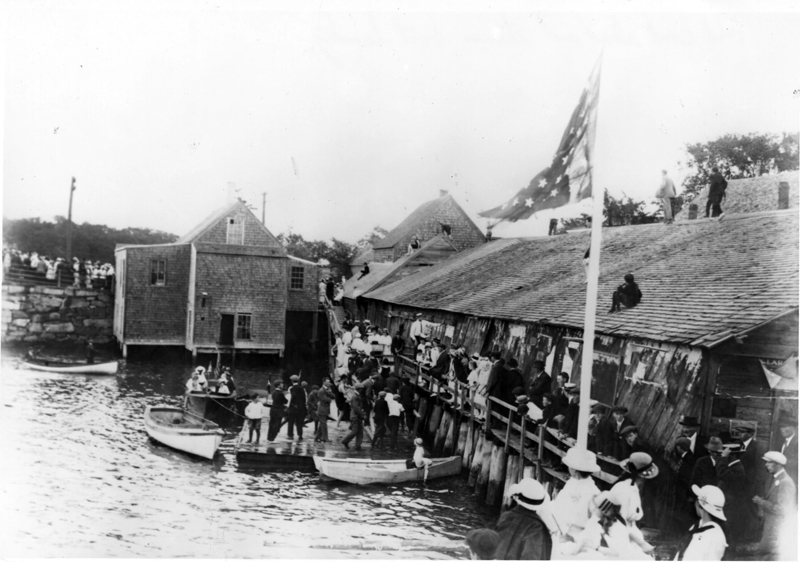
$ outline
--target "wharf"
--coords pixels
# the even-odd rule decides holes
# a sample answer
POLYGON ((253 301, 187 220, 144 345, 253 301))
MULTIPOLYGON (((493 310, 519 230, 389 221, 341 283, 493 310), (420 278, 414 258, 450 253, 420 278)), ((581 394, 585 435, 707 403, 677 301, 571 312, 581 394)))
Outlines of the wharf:
POLYGON ((371 444, 372 431, 366 426, 360 452, 354 449, 354 439, 349 444, 350 449, 345 449, 342 441, 349 432, 350 422, 342 420, 337 430, 335 421, 328 420, 329 443, 314 442, 313 420, 306 423, 303 440, 299 440, 296 432, 292 441, 288 436, 288 425, 284 423, 279 434, 273 442, 267 442, 267 432, 269 423, 268 416, 262 419, 261 437, 258 443, 247 443, 249 432, 246 423, 235 441, 234 449, 238 463, 245 464, 301 470, 315 471, 313 456, 321 456, 331 458, 350 458, 384 460, 411 459, 414 450, 413 436, 402 428, 399 432, 396 451, 389 448, 389 434, 385 438, 385 447, 381 449, 372 449, 371 444))

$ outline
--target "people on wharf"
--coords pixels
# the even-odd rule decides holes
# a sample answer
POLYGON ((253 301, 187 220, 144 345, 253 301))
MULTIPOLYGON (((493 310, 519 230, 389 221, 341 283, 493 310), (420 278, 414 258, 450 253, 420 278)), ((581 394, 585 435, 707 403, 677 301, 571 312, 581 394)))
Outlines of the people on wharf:
POLYGON ((624 452, 624 441, 621 432, 625 427, 636 425, 627 415, 628 411, 626 407, 618 405, 611 408, 612 417, 605 441, 603 454, 621 461, 627 458, 624 452))
POLYGON ((496 560, 549 560, 552 552, 552 541, 550 533, 540 514, 548 505, 549 498, 542 484, 532 478, 525 478, 509 487, 509 495, 515 501, 516 506, 502 513, 495 528, 500 537, 500 541, 495 552, 496 560))
POLYGON ((265 413, 263 404, 261 403, 257 394, 253 394, 250 401, 245 410, 245 415, 248 425, 248 439, 247 443, 252 443, 253 438, 253 434, 255 431, 256 437, 255 443, 259 444, 260 438, 262 419, 265 413))
POLYGON ((557 528, 563 533, 573 537, 583 530, 590 516, 590 506, 592 501, 600 492, 591 475, 600 470, 595 453, 574 447, 568 450, 562 461, 568 469, 570 477, 555 499, 551 502, 550 511, 557 524, 557 528))
POLYGON ((386 394, 387 413, 386 422, 390 436, 390 449, 395 450, 397 446, 397 442, 400 424, 404 413, 406 411, 404 406, 401 401, 402 399, 400 394, 390 395, 386 394))
POLYGON ((645 453, 633 453, 630 458, 621 464, 624 472, 611 489, 612 494, 619 499, 620 515, 626 523, 631 541, 638 545, 648 555, 655 548, 647 542, 637 524, 645 514, 642 507, 641 490, 647 480, 655 478, 659 473, 659 469, 654 463, 652 457, 645 453))
POLYGON ((272 400, 272 404, 270 410, 268 433, 267 438, 268 442, 273 442, 277 436, 283 423, 287 401, 284 391, 284 385, 282 381, 277 381, 271 396, 272 400))
POLYGON ((317 413, 319 401, 319 392, 320 388, 319 385, 313 385, 307 395, 306 407, 308 419, 314 423, 314 434, 317 435, 319 424, 319 419, 317 413))
POLYGON ((335 398, 337 407, 339 414, 337 421, 336 428, 339 428, 342 420, 349 420, 350 416, 350 405, 348 399, 348 397, 352 389, 350 374, 342 374, 339 378, 336 388, 335 398))
POLYGON ((287 416, 288 436, 290 440, 294 438, 294 430, 297 429, 298 440, 303 440, 303 429, 305 420, 307 413, 307 394, 305 389, 301 386, 298 375, 291 375, 290 380, 292 384, 289 390, 290 394, 286 412, 287 416))
POLYGON ((695 485, 691 488, 697 498, 695 502, 696 515, 701 519, 689 528, 688 532, 681 540, 675 560, 721 560, 728 545, 726 538, 725 526, 726 517, 723 510, 726 500, 724 493, 717 487, 708 485, 701 488, 695 485))
POLYGON ((532 380, 529 392, 529 397, 534 404, 540 408, 543 408, 542 397, 545 393, 551 392, 552 380, 549 374, 545 372, 545 365, 543 361, 538 360, 533 362, 532 366, 531 377, 532 380))
POLYGON ((470 556, 472 560, 494 560, 496 550, 500 540, 499 534, 495 531, 488 529, 473 529, 466 534, 465 541, 470 551, 470 556))
POLYGON ((328 419, 330 415, 330 404, 335 399, 330 378, 325 378, 322 382, 322 386, 317 393, 317 415, 318 423, 317 430, 315 434, 315 441, 325 443, 329 442, 328 435, 328 419))
POLYGON ((776 451, 769 451, 763 457, 766 470, 771 475, 762 494, 753 497, 752 501, 760 508, 759 515, 762 520, 762 535, 759 546, 770 554, 770 560, 797 560, 797 489, 795 483, 785 469, 788 461, 785 455, 776 451))
POLYGON ((399 396, 399 402, 403 409, 403 415, 405 418, 407 433, 412 434, 416 419, 416 413, 414 407, 414 402, 416 397, 416 393, 410 377, 408 375, 404 375, 399 393, 394 396, 399 396))
POLYGON ((617 287, 616 291, 612 294, 612 306, 608 313, 617 312, 621 310, 621 305, 627 308, 633 308, 641 302, 642 297, 642 293, 632 274, 629 273, 624 276, 624 283, 617 287))
POLYGON ((363 437, 363 426, 365 415, 360 393, 359 392, 363 387, 363 383, 357 383, 354 388, 355 392, 351 392, 349 401, 350 409, 350 415, 351 427, 350 431, 345 437, 342 442, 345 448, 349 450, 349 443, 355 438, 355 443, 354 450, 358 451, 361 450, 361 445, 363 437))

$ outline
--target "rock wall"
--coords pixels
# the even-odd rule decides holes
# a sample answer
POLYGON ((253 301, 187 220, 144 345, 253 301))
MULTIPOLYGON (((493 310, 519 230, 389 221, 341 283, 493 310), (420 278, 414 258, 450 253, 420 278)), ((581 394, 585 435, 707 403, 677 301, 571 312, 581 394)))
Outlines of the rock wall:
POLYGON ((73 288, 60 288, 36 286, 2 285, 2 320, 1 327, 3 343, 18 342, 78 342, 90 338, 98 344, 108 343, 112 340, 113 320, 113 296, 107 291, 73 288))

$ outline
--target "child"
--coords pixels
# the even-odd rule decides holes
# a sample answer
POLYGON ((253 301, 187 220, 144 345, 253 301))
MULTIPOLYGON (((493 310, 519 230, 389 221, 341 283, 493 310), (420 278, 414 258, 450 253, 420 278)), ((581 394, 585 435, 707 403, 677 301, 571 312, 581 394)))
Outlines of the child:
POLYGON ((474 560, 490 560, 494 559, 494 554, 500 539, 498 532, 488 529, 473 529, 467 533, 465 540, 470 550, 470 558, 474 560))
POLYGON ((414 442, 416 449, 413 458, 415 464, 418 469, 424 468, 423 483, 426 483, 429 472, 429 468, 432 463, 431 459, 425 457, 425 452, 422 438, 416 438, 414 442))

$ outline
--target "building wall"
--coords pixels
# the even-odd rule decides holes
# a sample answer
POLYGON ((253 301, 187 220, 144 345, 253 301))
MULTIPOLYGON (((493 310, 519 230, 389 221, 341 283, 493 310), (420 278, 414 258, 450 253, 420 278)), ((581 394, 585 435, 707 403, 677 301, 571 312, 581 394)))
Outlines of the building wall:
POLYGON ((279 242, 276 238, 266 231, 262 224, 251 213, 243 210, 233 211, 232 213, 209 228, 193 242, 203 244, 203 243, 222 244, 227 244, 228 219, 232 218, 238 221, 244 221, 244 245, 249 246, 258 246, 282 248, 279 242))
POLYGON ((458 251, 464 250, 485 243, 485 236, 457 204, 453 198, 448 198, 448 200, 442 203, 436 211, 418 225, 417 229, 403 239, 391 249, 381 250, 375 250, 375 261, 395 261, 407 253, 408 245, 415 235, 419 236, 420 241, 424 242, 433 238, 442 232, 440 223, 450 225, 451 229, 451 241, 458 251))
POLYGON ((218 340, 221 314, 252 313, 251 340, 235 341, 236 349, 275 349, 280 350, 284 349, 287 300, 287 259, 282 257, 248 256, 204 253, 198 252, 196 259, 196 289, 194 323, 194 346, 214 346, 218 340), (204 308, 201 300, 204 292, 208 294, 204 308))
POLYGON ((126 249, 124 324, 124 342, 143 342, 183 344, 185 340, 186 324, 186 302, 189 278, 191 245, 134 247, 126 249), (151 285, 151 260, 166 260, 166 284, 163 286, 151 285))
POLYGON ((288 294, 287 309, 291 311, 306 311, 313 312, 317 310, 318 306, 318 288, 319 274, 317 266, 289 258, 286 263, 287 271, 287 286, 288 294), (295 268, 302 268, 303 272, 303 285, 302 289, 295 289, 291 288, 292 278, 292 270, 295 268))

